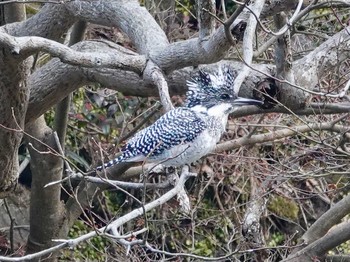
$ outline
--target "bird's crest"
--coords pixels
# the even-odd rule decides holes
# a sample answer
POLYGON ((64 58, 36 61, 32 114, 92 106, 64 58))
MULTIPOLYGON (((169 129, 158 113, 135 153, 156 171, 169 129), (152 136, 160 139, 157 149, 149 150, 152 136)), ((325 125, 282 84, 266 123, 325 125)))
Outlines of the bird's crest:
POLYGON ((186 95, 187 99, 186 100, 185 106, 189 107, 193 107, 200 104, 204 104, 210 101, 214 97, 219 97, 224 94, 228 95, 232 98, 236 97, 233 89, 234 79, 234 73, 228 66, 219 67, 218 71, 212 74, 200 70, 197 75, 187 82, 188 88, 186 95))

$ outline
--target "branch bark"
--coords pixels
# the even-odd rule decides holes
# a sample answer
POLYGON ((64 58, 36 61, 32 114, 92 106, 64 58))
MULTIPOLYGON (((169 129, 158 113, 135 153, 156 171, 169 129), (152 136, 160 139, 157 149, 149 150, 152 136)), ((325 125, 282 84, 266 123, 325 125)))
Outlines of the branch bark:
POLYGON ((318 84, 319 76, 323 75, 329 70, 337 66, 346 59, 349 58, 349 52, 347 51, 350 47, 350 34, 349 36, 350 25, 333 36, 316 48, 311 52, 302 58, 294 62, 293 67, 294 75, 297 75, 296 82, 298 85, 312 89, 318 84))
MULTIPOLYGON (((324 236, 325 236, 330 229, 337 224, 340 223, 341 219, 345 217, 346 215, 350 213, 350 194, 338 202, 333 206, 316 221, 304 234, 299 241, 308 246, 324 236)), ((302 248, 298 248, 292 253, 294 254, 299 252, 302 248)))
MULTIPOLYGON (((64 63, 72 65, 77 65, 85 67, 91 67, 96 68, 101 67, 116 68, 128 70, 132 70, 139 73, 143 72, 146 62, 146 58, 143 56, 125 54, 118 52, 99 53, 89 52, 79 52, 55 41, 44 38, 32 36, 28 37, 14 37, 4 32, 0 33, 0 44, 5 47, 9 48, 9 51, 14 55, 19 55, 23 57, 27 57, 39 51, 46 52, 54 57, 58 57, 64 63)), ((111 42, 109 45, 113 45, 111 42)))
MULTIPOLYGON (((46 126, 45 119, 42 117, 36 120, 28 129, 32 136, 28 137, 29 147, 31 158, 32 183, 31 188, 30 217, 30 233, 27 246, 27 253, 34 253, 50 247, 56 244, 51 240, 58 237, 60 225, 65 214, 64 209, 60 200, 61 192, 61 185, 55 185, 49 188, 43 188, 46 184, 52 181, 60 180, 62 177, 63 162, 60 156, 57 155, 57 146, 55 138, 52 130, 46 126), (52 152, 51 148, 56 149, 56 152, 52 152)), ((54 259, 51 255, 50 259, 54 259)))
POLYGON ((245 79, 248 75, 250 71, 250 67, 252 63, 253 53, 253 46, 254 46, 253 42, 256 30, 256 27, 258 23, 257 19, 258 19, 263 8, 265 1, 263 0, 257 0, 252 2, 250 6, 252 12, 249 16, 246 29, 244 34, 243 43, 243 55, 242 59, 244 64, 242 69, 235 80, 234 85, 234 90, 236 94, 238 94, 242 84, 245 79))
MULTIPOLYGON (((248 249, 258 249, 264 246, 264 241, 263 236, 261 230, 261 225, 260 220, 263 213, 266 209, 267 198, 264 191, 265 191, 264 185, 258 184, 259 183, 254 176, 253 173, 250 179, 251 183, 251 191, 250 200, 247 206, 246 212, 244 216, 242 228, 242 232, 244 239, 245 245, 247 245, 248 249)), ((252 254, 248 254, 252 260, 259 261, 264 261, 267 255, 265 250, 261 250, 252 254)))
POLYGON ((291 255, 286 259, 282 260, 284 262, 311 262, 315 261, 315 258, 319 259, 324 258, 327 252, 328 251, 334 248, 350 239, 350 222, 348 221, 340 224, 331 229, 327 234, 303 248, 303 249, 291 255))
POLYGON ((340 133, 345 133, 349 131, 347 128, 340 125, 335 125, 331 123, 317 123, 299 126, 287 128, 275 131, 270 132, 265 134, 254 135, 248 138, 244 137, 225 142, 218 144, 215 151, 220 152, 233 149, 238 148, 242 146, 255 144, 258 143, 267 142, 276 140, 298 134, 299 133, 303 133, 312 131, 327 130, 332 131, 336 131, 340 133))
POLYGON ((198 0, 197 3, 197 15, 199 26, 199 38, 203 40, 205 39, 203 38, 210 36, 214 29, 215 23, 214 17, 212 16, 216 14, 216 12, 215 1, 209 0, 198 0))

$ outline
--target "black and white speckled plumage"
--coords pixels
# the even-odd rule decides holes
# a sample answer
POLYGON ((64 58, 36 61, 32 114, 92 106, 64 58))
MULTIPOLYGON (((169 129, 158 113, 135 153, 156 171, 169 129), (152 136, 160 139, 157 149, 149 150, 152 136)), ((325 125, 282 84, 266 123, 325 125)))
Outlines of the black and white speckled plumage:
POLYGON ((228 116, 235 106, 240 106, 246 104, 258 104, 261 102, 250 99, 237 98, 233 90, 233 74, 229 68, 225 67, 219 69, 217 73, 211 74, 201 71, 192 81, 188 81, 189 90, 187 93, 187 99, 184 107, 180 107, 168 112, 160 118, 152 125, 140 131, 132 138, 127 143, 122 149, 122 155, 97 168, 99 171, 103 169, 114 165, 121 162, 136 162, 145 161, 159 163, 165 166, 179 166, 192 163, 214 150, 217 143, 225 130, 228 116))
MULTIPOLYGON (((160 118, 152 125, 142 130, 132 137, 122 149, 122 155, 119 157, 105 164, 105 168, 124 161, 131 162, 137 162, 146 160, 151 161, 160 161, 167 158, 171 158, 165 151, 169 150, 172 147, 182 144, 184 145, 193 142, 198 135, 206 128, 206 124, 202 118, 198 117, 196 112, 186 107, 179 107, 167 113, 160 118)), ((102 165, 96 169, 98 170, 102 170, 102 165)))

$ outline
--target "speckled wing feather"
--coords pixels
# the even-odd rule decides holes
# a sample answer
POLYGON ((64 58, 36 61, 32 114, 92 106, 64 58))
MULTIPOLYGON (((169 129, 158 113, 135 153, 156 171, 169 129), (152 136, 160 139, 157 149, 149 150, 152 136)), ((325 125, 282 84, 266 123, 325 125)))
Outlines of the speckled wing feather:
MULTIPOLYGON (((140 131, 132 137, 122 149, 122 155, 119 157, 104 164, 104 167, 109 167, 123 161, 128 161, 132 162, 141 161, 148 157, 151 159, 161 155, 164 151, 182 143, 188 143, 193 141, 206 127, 205 122, 196 115, 196 113, 189 109, 184 107, 179 107, 167 113, 160 118, 152 125, 140 131)), ((97 170, 101 170, 102 166, 97 168, 97 170)))

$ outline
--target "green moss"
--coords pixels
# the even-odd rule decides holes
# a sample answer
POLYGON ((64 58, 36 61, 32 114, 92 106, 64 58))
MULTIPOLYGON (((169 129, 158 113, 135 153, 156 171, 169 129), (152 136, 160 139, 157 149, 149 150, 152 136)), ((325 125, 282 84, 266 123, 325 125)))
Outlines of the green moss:
POLYGON ((189 250, 194 254, 208 257, 212 256, 214 251, 215 251, 215 241, 211 241, 210 239, 206 238, 204 239, 199 241, 195 241, 194 246, 194 248, 190 248, 189 250))
POLYGON ((280 233, 277 232, 277 233, 272 234, 270 238, 267 242, 268 247, 277 247, 278 245, 282 245, 284 241, 284 236, 280 233))
POLYGON ((272 212, 276 214, 278 216, 289 219, 295 221, 297 220, 299 212, 299 208, 296 202, 294 201, 281 196, 273 196, 270 200, 268 205, 268 209, 272 212))
MULTIPOLYGON (((81 243, 72 249, 68 250, 64 250, 60 258, 64 261, 70 261, 73 257, 75 261, 106 261, 106 257, 107 255, 106 250, 108 243, 106 239, 100 236, 96 236, 85 242, 81 243)), ((91 231, 83 222, 78 220, 74 224, 69 233, 69 238, 75 238, 87 233, 91 231)))

